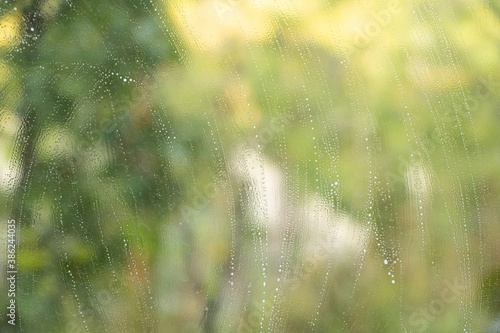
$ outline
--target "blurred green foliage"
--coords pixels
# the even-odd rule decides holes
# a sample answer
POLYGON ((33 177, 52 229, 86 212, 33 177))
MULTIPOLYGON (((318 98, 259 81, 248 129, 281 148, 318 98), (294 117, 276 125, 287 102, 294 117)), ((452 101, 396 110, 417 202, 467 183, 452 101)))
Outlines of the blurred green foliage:
MULTIPOLYGON (((2 222, 13 217, 18 223, 18 328, 27 332, 251 332, 255 331, 384 332, 418 331, 437 332, 493 332, 490 323, 498 318, 498 230, 496 210, 500 192, 499 166, 500 23, 498 3, 454 1, 366 2, 294 1, 290 2, 180 1, 102 1, 22 0, 0 4, 0 77, 2 180, 0 198, 2 222), (456 302, 443 302, 441 293, 457 275, 466 287, 456 302), (435 300, 446 305, 439 315, 425 314, 435 300), (262 182, 268 197, 252 195, 262 182), (328 244, 331 235, 347 237, 328 244), (333 229, 346 219, 346 230, 333 229), (400 5, 396 15, 388 9, 400 5), (261 213, 268 224, 258 222, 261 213), (359 45, 360 35, 368 43, 359 45), (274 222, 273 210, 280 211, 274 222)), ((7 285, 0 284, 1 304, 7 304, 7 285)), ((15 331, 2 319, 0 331, 15 331)))

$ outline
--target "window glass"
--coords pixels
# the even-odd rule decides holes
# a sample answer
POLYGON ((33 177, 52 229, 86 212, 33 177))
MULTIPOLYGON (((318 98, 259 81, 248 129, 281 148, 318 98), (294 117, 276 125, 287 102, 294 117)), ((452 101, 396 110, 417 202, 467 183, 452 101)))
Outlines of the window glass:
POLYGON ((111 0, 7 0, 0 3, 0 270, 1 332, 500 332, 500 274, 498 204, 500 197, 500 6, 498 1, 430 0, 335 1, 321 0, 111 0))

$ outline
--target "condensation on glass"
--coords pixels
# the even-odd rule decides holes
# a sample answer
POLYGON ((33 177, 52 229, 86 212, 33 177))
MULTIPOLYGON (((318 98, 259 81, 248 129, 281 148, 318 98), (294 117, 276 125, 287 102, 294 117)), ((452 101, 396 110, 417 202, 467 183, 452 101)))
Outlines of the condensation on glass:
POLYGON ((498 206, 500 195, 500 4, 496 1, 446 1, 206 0, 190 1, 6 0, 0 4, 0 265, 1 332, 500 332, 500 274, 498 206))

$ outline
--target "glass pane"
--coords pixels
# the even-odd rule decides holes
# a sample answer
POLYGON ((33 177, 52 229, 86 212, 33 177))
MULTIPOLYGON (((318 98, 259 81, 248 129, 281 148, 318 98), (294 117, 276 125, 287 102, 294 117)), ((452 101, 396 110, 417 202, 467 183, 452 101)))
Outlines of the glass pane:
POLYGON ((500 197, 500 5, 498 1, 447 1, 207 0, 189 1, 7 0, 0 4, 0 211, 1 332, 500 332, 500 274, 498 204, 500 197))

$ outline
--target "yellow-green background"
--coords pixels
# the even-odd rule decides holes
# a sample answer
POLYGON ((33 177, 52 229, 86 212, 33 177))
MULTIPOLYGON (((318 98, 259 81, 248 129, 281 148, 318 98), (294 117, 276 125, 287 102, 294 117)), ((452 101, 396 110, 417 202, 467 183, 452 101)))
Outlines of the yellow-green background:
MULTIPOLYGON (((6 255, 0 255, 1 271, 6 271, 7 219, 17 220, 17 327, 9 326, 3 309, 0 331, 58 332, 500 332, 500 260, 498 210, 500 195, 500 5, 499 1, 425 0, 357 1, 286 0, 262 1, 23 0, 2 2, 0 10, 0 232, 6 255)), ((8 285, 3 277, 0 283, 0 302, 6 309, 8 285)))

